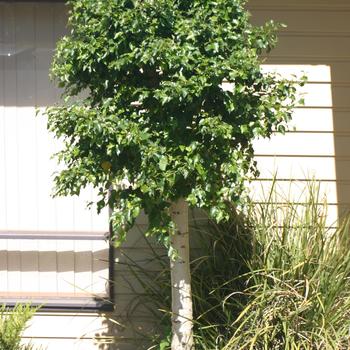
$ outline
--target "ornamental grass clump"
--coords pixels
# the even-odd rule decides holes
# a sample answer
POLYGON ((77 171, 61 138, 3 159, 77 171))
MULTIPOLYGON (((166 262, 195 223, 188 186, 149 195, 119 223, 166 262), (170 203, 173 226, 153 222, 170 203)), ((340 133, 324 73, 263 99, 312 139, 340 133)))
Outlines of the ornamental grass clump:
MULTIPOLYGON (((312 185, 307 189, 307 199, 301 205, 286 201, 273 190, 266 204, 254 205, 249 212, 253 226, 252 254, 247 262, 248 272, 242 276, 246 282, 246 287, 242 292, 247 301, 231 326, 232 335, 223 350, 240 349, 304 349, 350 349, 350 231, 350 217, 343 218, 333 229, 327 222, 327 206, 323 203, 317 186, 312 185)), ((223 310, 227 306, 222 302, 223 310)), ((229 299, 236 298, 233 294, 229 299)))
MULTIPOLYGON (((345 350, 350 348, 350 218, 346 217, 337 223, 329 223, 327 219, 327 206, 315 184, 310 184, 304 191, 301 197, 293 200, 287 198, 274 187, 266 198, 259 204, 250 203, 241 213, 232 207, 231 221, 219 224, 198 218, 193 219, 192 233, 197 236, 197 249, 193 249, 191 265, 194 308, 194 337, 197 349, 238 350, 252 349, 257 350, 326 350, 330 349, 345 350)), ((170 320, 168 266, 163 264, 164 269, 148 280, 145 272, 133 262, 133 270, 142 281, 145 292, 133 305, 140 303, 165 311, 162 321, 165 331, 169 330, 170 320)), ((152 349, 167 349, 169 335, 162 339, 157 338, 152 349)), ((155 254, 154 258, 160 263, 164 257, 155 254)))

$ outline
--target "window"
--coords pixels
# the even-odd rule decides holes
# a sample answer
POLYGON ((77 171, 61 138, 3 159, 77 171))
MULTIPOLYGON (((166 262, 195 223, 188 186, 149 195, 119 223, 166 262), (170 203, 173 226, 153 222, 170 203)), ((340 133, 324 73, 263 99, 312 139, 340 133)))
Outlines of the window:
POLYGON ((59 144, 47 133, 45 117, 35 117, 37 107, 41 110, 59 100, 60 93, 49 81, 48 74, 54 48, 58 39, 64 34, 66 22, 66 10, 63 4, 51 2, 0 2, 0 303, 5 301, 9 304, 28 299, 39 304, 43 303, 48 307, 98 307, 110 294, 109 280, 111 271, 109 265, 111 251, 106 236, 108 232, 108 212, 97 215, 95 211, 86 209, 86 202, 93 200, 93 192, 88 190, 78 198, 51 198, 52 186, 52 175, 57 167, 54 160, 49 159, 59 148, 59 144))

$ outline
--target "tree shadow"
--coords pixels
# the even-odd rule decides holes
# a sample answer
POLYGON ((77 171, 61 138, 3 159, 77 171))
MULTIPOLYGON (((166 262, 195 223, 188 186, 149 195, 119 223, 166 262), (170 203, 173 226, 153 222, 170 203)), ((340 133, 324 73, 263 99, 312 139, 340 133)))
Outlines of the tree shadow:
MULTIPOLYGON (((98 348, 102 350, 113 349, 147 349, 152 345, 166 344, 170 336, 171 326, 171 291, 169 261, 166 250, 153 240, 143 236, 143 226, 133 229, 129 243, 125 243, 124 247, 117 249, 114 282, 115 293, 114 312, 108 314, 109 320, 105 321, 106 331, 95 334, 98 338, 110 341, 110 343, 100 344, 98 348), (139 236, 135 247, 135 234, 139 236)), ((251 232, 244 218, 232 211, 233 216, 230 222, 218 225, 211 221, 203 211, 197 210, 192 210, 190 224, 191 268, 194 302, 195 319, 209 310, 218 309, 218 313, 211 312, 215 319, 220 312, 220 300, 233 290, 244 290, 244 283, 233 279, 247 271, 245 263, 251 254, 251 232), (232 276, 232 281, 227 283, 225 288, 220 285, 232 276)), ((236 313, 240 312, 241 308, 237 307, 236 313)))
POLYGON ((160 338, 163 330, 164 318, 164 310, 168 310, 168 295, 169 281, 167 277, 168 271, 168 257, 165 249, 154 240, 145 237, 144 232, 147 226, 147 219, 143 215, 137 224, 129 233, 127 239, 120 248, 114 249, 114 256, 113 277, 110 282, 112 286, 112 297, 110 301, 113 311, 100 315, 104 317, 103 326, 104 330, 95 334, 98 341, 99 350, 116 349, 148 349, 153 339, 160 338))

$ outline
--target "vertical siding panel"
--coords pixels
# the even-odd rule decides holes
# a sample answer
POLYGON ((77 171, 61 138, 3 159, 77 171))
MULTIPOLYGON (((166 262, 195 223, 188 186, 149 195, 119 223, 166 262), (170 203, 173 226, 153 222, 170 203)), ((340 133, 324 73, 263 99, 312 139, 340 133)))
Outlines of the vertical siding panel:
POLYGON ((18 292, 22 291, 21 286, 21 263, 20 265, 21 258, 21 253, 20 255, 18 240, 14 239, 8 239, 8 254, 7 252, 8 258, 7 262, 8 264, 8 292, 18 292))
POLYGON ((92 293, 92 242, 87 240, 76 240, 75 243, 75 289, 76 293, 92 293))
MULTIPOLYGON (((6 190, 7 182, 6 184, 5 159, 5 136, 6 132, 4 115, 5 111, 4 102, 5 96, 4 71, 5 57, 4 59, 5 47, 4 22, 4 6, 0 4, 0 52, 3 52, 0 56, 0 230, 7 228, 6 199, 6 190)), ((0 293, 8 291, 8 287, 7 283, 8 279, 8 264, 7 266, 8 254, 7 239, 0 239, 0 293)))
MULTIPOLYGON (((18 228, 24 230, 36 230, 38 219, 37 203, 38 199, 37 194, 37 175, 36 171, 37 157, 35 110, 36 81, 35 72, 35 51, 34 43, 35 39, 34 20, 34 11, 33 4, 24 4, 15 7, 16 25, 16 41, 18 54, 16 55, 17 65, 17 101, 18 165, 18 176, 19 198, 17 205, 19 209, 19 219, 18 228)), ((18 242, 21 249, 20 257, 21 287, 21 292, 37 292, 39 286, 37 241, 23 240, 18 242)))
POLYGON ((92 211, 92 231, 95 232, 101 232, 106 234, 107 235, 109 231, 109 216, 108 209, 104 208, 99 215, 95 214, 97 213, 96 208, 97 207, 93 206, 92 211))
POLYGON ((92 276, 92 293, 97 294, 107 295, 108 293, 109 264, 108 263, 108 244, 103 241, 93 241, 92 276))
POLYGON ((5 96, 4 95, 5 88, 4 79, 4 59, 5 48, 4 39, 5 41, 4 32, 4 20, 3 11, 4 9, 2 5, 0 5, 0 51, 3 55, 0 55, 0 230, 7 227, 6 221, 7 217, 6 212, 6 183, 5 160, 6 151, 5 148, 5 133, 6 135, 4 114, 5 113, 4 100, 5 96))
MULTIPOLYGON (((70 234, 78 231, 95 232, 108 232, 108 212, 104 211, 103 215, 97 217, 95 209, 89 211, 85 209, 86 201, 92 199, 92 190, 88 190, 79 198, 51 198, 52 179, 50 175, 57 169, 56 161, 49 161, 50 156, 59 149, 60 143, 52 140, 52 136, 47 134, 45 117, 36 118, 34 112, 36 105, 42 109, 47 105, 51 105, 59 99, 60 91, 49 82, 48 73, 52 55, 57 39, 65 33, 66 11, 64 4, 21 2, 15 4, 8 2, 0 4, 0 49, 5 45, 11 56, 0 56, 0 229, 14 232, 31 231, 44 234, 64 232, 70 234)), ((80 295, 85 292, 90 293, 105 294, 108 275, 108 244, 103 241, 52 239, 0 239, 0 292, 21 292, 25 296, 30 297, 30 293, 47 295, 63 293, 80 295)), ((80 348, 98 349, 91 339, 95 333, 95 329, 89 328, 88 336, 80 322, 85 318, 78 313, 70 318, 74 321, 74 329, 65 323, 63 327, 59 326, 59 318, 56 313, 46 317, 44 324, 37 322, 37 317, 33 323, 33 337, 37 339, 43 336, 50 340, 50 347, 57 343, 57 338, 68 338, 64 343, 67 348, 78 349, 78 342, 74 338, 90 338, 80 348)), ((102 320, 97 313, 90 320, 96 325, 96 332, 105 332, 106 325, 101 328, 102 320)))
POLYGON ((58 293, 75 293, 75 284, 74 261, 74 240, 57 240, 57 273, 58 293))
POLYGON ((28 4, 15 5, 16 27, 16 34, 17 52, 16 56, 17 64, 17 101, 18 165, 18 176, 19 198, 18 206, 20 219, 19 226, 20 229, 35 230, 37 227, 37 204, 36 187, 37 183, 36 178, 36 165, 37 161, 36 148, 35 115, 35 92, 36 80, 35 76, 34 39, 34 17, 33 4, 28 4))
POLYGON ((65 4, 63 3, 54 3, 53 5, 52 3, 54 14, 55 14, 53 26, 54 30, 54 34, 53 39, 55 43, 65 35, 68 33, 67 26, 66 27, 67 19, 67 8, 65 4))
POLYGON ((8 248, 7 239, 0 239, 0 295, 4 292, 8 291, 8 263, 7 265, 8 257, 8 248))
POLYGON ((39 252, 39 269, 40 283, 39 288, 41 293, 57 293, 57 246, 55 240, 38 240, 39 252))
POLYGON ((3 116, 4 134, 4 147, 6 154, 4 161, 4 175, 7 181, 4 195, 6 199, 6 219, 8 228, 13 228, 18 227, 19 222, 18 207, 19 192, 18 183, 18 163, 17 122, 16 107, 17 103, 16 99, 17 93, 17 72, 16 59, 13 54, 16 49, 16 37, 14 7, 5 3, 3 6, 3 27, 5 51, 8 54, 4 58, 3 84, 4 88, 3 95, 5 108, 3 116))
POLYGON ((21 257, 20 261, 21 279, 21 285, 22 291, 27 293, 34 292, 38 292, 39 288, 39 263, 38 248, 38 244, 37 240, 24 239, 18 242, 21 247, 21 257))
MULTIPOLYGON (((54 95, 48 74, 54 45, 53 40, 53 16, 52 5, 47 3, 35 4, 35 16, 36 20, 35 27, 35 36, 36 40, 35 45, 36 49, 35 53, 36 95, 36 104, 43 112, 46 105, 51 105, 55 102, 54 95)), ((46 118, 41 115, 35 118, 36 123, 37 147, 37 181, 39 185, 37 189, 38 209, 39 214, 38 219, 38 230, 56 230, 55 209, 55 202, 50 196, 52 189, 52 175, 56 166, 54 161, 49 159, 54 152, 54 147, 52 137, 48 134, 46 126, 46 118)))
POLYGON ((74 231, 75 227, 75 212, 74 201, 70 198, 64 197, 60 197, 55 199, 55 229, 58 231, 65 231, 70 232, 74 231))
MULTIPOLYGON (((54 200, 55 210, 55 214, 56 230, 61 231, 74 231, 75 227, 75 209, 74 200, 71 198, 57 198, 54 200)), ((63 35, 65 31, 65 27, 67 19, 65 13, 65 4, 54 3, 49 6, 52 6, 53 20, 50 30, 52 34, 52 47, 55 47, 57 42, 63 35)), ((51 84, 50 88, 52 95, 53 101, 55 102, 59 101, 62 91, 57 88, 55 84, 51 84)), ((52 134, 50 138, 52 147, 50 150, 51 155, 61 149, 61 145, 60 142, 54 141, 52 139, 52 134)), ((57 171, 57 166, 54 161, 52 164, 57 171)))
POLYGON ((79 197, 73 196, 72 200, 74 204, 74 213, 75 219, 74 224, 75 222, 74 231, 80 231, 91 232, 92 228, 92 215, 93 215, 92 211, 87 208, 88 203, 92 201, 92 195, 91 189, 85 189, 81 192, 79 197))
MULTIPOLYGON (((58 3, 53 3, 52 5, 53 13, 52 34, 53 32, 52 38, 54 47, 56 47, 56 43, 67 33, 66 25, 67 21, 67 9, 65 5, 66 4, 58 3)), ((61 90, 55 85, 52 86, 52 91, 55 97, 56 102, 60 100, 61 92, 61 90)))

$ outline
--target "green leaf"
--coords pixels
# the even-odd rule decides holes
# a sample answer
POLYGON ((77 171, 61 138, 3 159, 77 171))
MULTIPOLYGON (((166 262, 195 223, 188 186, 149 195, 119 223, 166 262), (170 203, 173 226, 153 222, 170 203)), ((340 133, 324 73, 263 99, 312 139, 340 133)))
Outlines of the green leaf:
POLYGON ((162 156, 159 161, 159 166, 160 170, 165 171, 168 164, 168 158, 166 156, 162 156))

